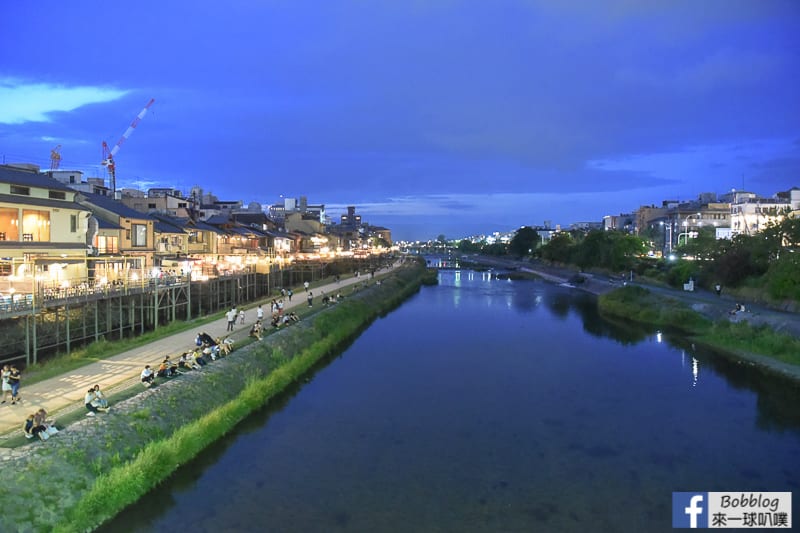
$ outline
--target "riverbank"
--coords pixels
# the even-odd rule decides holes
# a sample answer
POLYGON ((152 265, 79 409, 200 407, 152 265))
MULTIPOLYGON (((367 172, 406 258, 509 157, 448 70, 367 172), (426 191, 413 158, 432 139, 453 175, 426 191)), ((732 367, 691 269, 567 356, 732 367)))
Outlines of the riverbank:
POLYGON ((26 454, 3 454, 2 461, 6 481, 0 489, 3 506, 3 529, 25 531, 83 531, 93 528, 139 497, 205 446, 217 439, 248 414, 300 377, 308 367, 336 350, 340 344, 355 335, 382 313, 386 313, 418 289, 425 274, 421 267, 399 269, 315 316, 235 351, 228 357, 144 391, 134 397, 113 406, 110 413, 80 420, 45 443, 31 442, 26 454))
POLYGON ((677 299, 665 297, 640 286, 628 286, 602 296, 598 300, 598 307, 602 314, 681 332, 691 341, 711 349, 721 356, 739 364, 747 364, 757 367, 761 370, 800 382, 800 339, 794 336, 776 332, 766 326, 754 326, 745 321, 731 321, 732 316, 725 316, 713 321, 677 299))

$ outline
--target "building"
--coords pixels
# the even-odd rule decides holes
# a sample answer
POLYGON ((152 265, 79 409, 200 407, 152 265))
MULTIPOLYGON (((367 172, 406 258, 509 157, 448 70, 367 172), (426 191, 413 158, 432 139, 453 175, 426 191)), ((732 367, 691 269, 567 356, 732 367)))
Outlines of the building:
POLYGON ((800 189, 795 188, 777 194, 772 198, 766 198, 760 197, 753 193, 742 191, 733 191, 726 196, 731 197, 730 212, 730 226, 732 235, 755 235, 770 225, 780 223, 784 218, 800 211, 800 189))
POLYGON ((146 195, 137 190, 134 194, 130 189, 122 189, 121 199, 122 203, 127 206, 143 213, 157 213, 177 217, 185 218, 190 216, 192 211, 192 200, 184 197, 177 189, 165 188, 152 188, 147 191, 146 195))
POLYGON ((0 165, 0 258, 0 292, 6 297, 15 292, 32 292, 34 286, 59 285, 70 280, 85 278, 87 269, 86 262, 88 221, 91 214, 89 209, 76 202, 78 193, 46 174, 41 173, 36 165, 0 165))

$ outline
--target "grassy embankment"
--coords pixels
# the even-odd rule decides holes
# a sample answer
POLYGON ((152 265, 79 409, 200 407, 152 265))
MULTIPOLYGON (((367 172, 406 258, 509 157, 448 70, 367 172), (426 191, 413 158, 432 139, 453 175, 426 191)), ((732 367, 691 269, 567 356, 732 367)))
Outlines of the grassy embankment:
POLYGON ((646 289, 635 286, 627 286, 602 296, 598 300, 599 309, 603 314, 630 319, 645 324, 677 330, 689 336, 692 340, 717 349, 737 355, 754 354, 765 356, 784 363, 800 365, 800 340, 792 336, 776 332, 767 326, 753 326, 745 322, 733 322, 724 319, 716 322, 711 321, 676 300, 656 296, 646 289))
POLYGON ((148 443, 129 461, 114 466, 97 478, 92 485, 66 513, 62 520, 55 526, 55 531, 84 531, 95 527, 137 500, 180 466, 193 458, 208 445, 227 433, 251 412, 262 407, 291 384, 295 382, 326 356, 334 353, 366 327, 371 321, 395 307, 419 288, 421 283, 431 283, 431 273, 418 268, 399 272, 363 294, 347 300, 313 319, 313 327, 305 337, 306 345, 292 356, 285 355, 279 346, 269 350, 260 343, 254 345, 254 360, 265 357, 271 361, 269 370, 254 364, 249 366, 245 385, 235 397, 204 415, 169 434, 148 443))

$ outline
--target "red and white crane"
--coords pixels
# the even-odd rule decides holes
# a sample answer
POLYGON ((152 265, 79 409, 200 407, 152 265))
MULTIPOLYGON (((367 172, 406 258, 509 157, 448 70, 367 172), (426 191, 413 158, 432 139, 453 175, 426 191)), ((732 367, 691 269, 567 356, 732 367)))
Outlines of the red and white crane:
POLYGON ((103 156, 102 165, 107 167, 110 178, 110 185, 112 196, 115 195, 116 188, 115 171, 115 166, 114 157, 121 147, 123 143, 127 140, 151 106, 155 101, 152 97, 139 114, 134 119, 131 124, 113 148, 110 149, 108 145, 105 141, 102 142, 103 156))

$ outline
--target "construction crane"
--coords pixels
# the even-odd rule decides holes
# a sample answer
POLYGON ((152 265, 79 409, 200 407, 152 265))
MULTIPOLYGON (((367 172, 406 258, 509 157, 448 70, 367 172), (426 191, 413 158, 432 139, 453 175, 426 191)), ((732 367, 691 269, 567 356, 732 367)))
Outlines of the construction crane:
POLYGON ((110 149, 108 145, 105 141, 102 142, 103 156, 102 165, 107 167, 110 179, 110 186, 113 198, 116 191, 115 166, 114 157, 124 143, 132 133, 138 124, 145 115, 155 100, 152 97, 139 114, 134 119, 131 124, 113 148, 110 149))
POLYGON ((61 159, 60 148, 61 150, 61 145, 59 144, 51 150, 50 158, 51 162, 50 170, 56 170, 59 168, 61 159))

